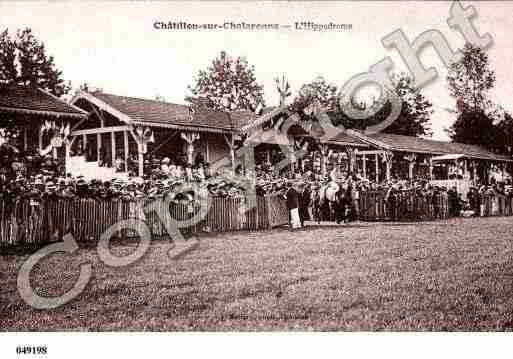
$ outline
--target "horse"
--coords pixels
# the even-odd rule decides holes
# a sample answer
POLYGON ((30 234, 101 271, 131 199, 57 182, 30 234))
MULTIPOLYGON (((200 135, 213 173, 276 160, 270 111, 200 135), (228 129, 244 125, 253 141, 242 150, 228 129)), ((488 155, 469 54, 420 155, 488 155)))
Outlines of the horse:
POLYGON ((322 186, 316 191, 312 193, 312 199, 314 219, 319 223, 323 218, 330 221, 335 220, 338 224, 343 221, 347 222, 351 214, 351 187, 346 183, 341 185, 331 181, 326 185, 322 186))

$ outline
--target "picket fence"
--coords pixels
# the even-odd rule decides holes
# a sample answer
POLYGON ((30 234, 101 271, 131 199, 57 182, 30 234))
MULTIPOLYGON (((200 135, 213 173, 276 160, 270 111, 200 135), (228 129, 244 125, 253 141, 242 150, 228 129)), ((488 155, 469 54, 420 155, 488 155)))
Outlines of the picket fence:
MULTIPOLYGON (((131 218, 139 219, 145 222, 154 238, 168 236, 167 224, 180 231, 184 235, 202 232, 224 232, 242 230, 256 230, 270 228, 288 223, 288 212, 282 196, 270 195, 253 197, 253 204, 250 198, 236 198, 214 197, 191 202, 167 201, 160 198, 149 200, 129 200, 115 199, 109 200, 87 199, 65 199, 43 200, 38 206, 30 206, 30 200, 21 200, 11 203, 0 201, 0 246, 14 246, 28 244, 38 244, 60 240, 64 234, 71 233, 77 242, 96 241, 108 229, 115 224, 131 218)), ((135 230, 122 229, 113 233, 119 237, 135 236, 135 230)))
MULTIPOLYGON (((415 221, 445 219, 451 217, 451 210, 447 192, 442 192, 427 196, 415 190, 404 191, 395 195, 387 201, 385 192, 381 191, 369 191, 360 194, 359 204, 360 210, 360 219, 364 221, 380 221, 384 220, 407 221, 415 221)), ((480 207, 473 209, 475 216, 513 216, 513 197, 500 194, 493 196, 485 195, 480 197, 480 207)))
MULTIPOLYGON (((127 219, 135 218, 145 222, 153 238, 170 236, 165 226, 171 224, 171 228, 178 228, 183 235, 204 232, 225 232, 241 230, 258 230, 271 228, 288 223, 288 212, 284 198, 279 195, 254 196, 254 202, 249 198, 236 198, 214 197, 188 203, 158 199, 135 200, 63 199, 44 200, 37 206, 32 206, 29 199, 11 202, 0 200, 0 248, 28 245, 37 245, 60 240, 64 234, 71 233, 77 242, 95 242, 113 225, 127 219)), ((369 191, 360 193, 359 202, 359 219, 363 221, 414 221, 447 219, 451 214, 447 193, 441 192, 428 197, 416 191, 404 191, 387 200, 384 191, 369 191)), ((483 216, 513 216, 513 197, 500 196, 484 196, 481 200, 481 206, 477 214, 483 216)), ((115 236, 123 238, 136 236, 134 229, 121 229, 113 232, 115 236)))
POLYGON ((430 196, 426 196, 414 190, 409 190, 394 194, 387 200, 385 191, 368 191, 360 193, 359 204, 360 219, 364 221, 383 221, 387 220, 402 221, 417 221, 428 220, 445 219, 449 217, 450 212, 447 193, 443 192, 434 194, 430 196))
POLYGON ((476 208, 475 211, 478 216, 513 216, 513 197, 502 194, 498 194, 493 196, 489 195, 482 195, 480 203, 480 209, 476 208))

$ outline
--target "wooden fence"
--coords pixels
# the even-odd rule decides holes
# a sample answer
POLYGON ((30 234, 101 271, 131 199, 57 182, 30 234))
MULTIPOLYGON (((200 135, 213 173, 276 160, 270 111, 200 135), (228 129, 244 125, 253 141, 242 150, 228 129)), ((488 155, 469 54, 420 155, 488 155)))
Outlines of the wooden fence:
POLYGON ((448 218, 450 212, 447 194, 443 192, 428 196, 426 196, 417 191, 410 190, 400 192, 390 196, 390 198, 386 199, 386 192, 380 191, 373 191, 361 192, 359 200, 359 205, 360 219, 364 221, 379 221, 384 220, 407 221, 415 221, 444 219, 448 218))
MULTIPOLYGON (((179 229, 184 235, 202 232, 224 232, 242 230, 256 230, 270 228, 288 223, 288 212, 285 201, 280 195, 254 196, 254 202, 247 198, 233 198, 211 197, 204 200, 186 203, 169 201, 162 199, 128 201, 120 199, 107 200, 87 199, 63 199, 45 200, 36 206, 31 205, 30 200, 21 200, 14 202, 0 201, 0 247, 5 247, 29 244, 40 244, 60 240, 65 233, 71 233, 77 242, 97 241, 104 232, 113 225, 123 220, 134 218, 144 220, 154 238, 168 236, 166 224, 179 229)), ((415 191, 403 191, 386 200, 386 193, 379 191, 369 191, 360 193, 359 204, 360 219, 364 221, 379 221, 383 220, 410 221, 445 219, 450 216, 449 203, 446 192, 427 196, 415 191)), ((513 216, 513 198, 502 195, 482 197, 478 216, 513 216)), ((133 229, 124 229, 115 233, 120 237, 130 237, 135 235, 133 229)))
MULTIPOLYGON (((22 200, 12 203, 0 201, 0 246, 11 246, 44 243, 59 240, 65 233, 72 233, 76 242, 96 241, 109 227, 123 220, 134 218, 143 220, 150 230, 152 237, 161 237, 169 235, 166 229, 166 224, 170 224, 185 234, 204 232, 222 232, 242 230, 255 230, 274 227, 288 223, 288 214, 284 201, 279 195, 253 197, 254 202, 247 198, 233 198, 211 197, 205 200, 186 203, 182 202, 166 201, 162 199, 128 201, 120 199, 107 200, 87 199, 65 199, 45 200, 36 206, 31 206, 30 200, 22 200)), ((121 237, 134 236, 134 230, 124 229, 115 233, 121 237)))
POLYGON ((513 197, 502 194, 498 194, 493 196, 487 195, 481 196, 480 207, 475 209, 476 214, 479 216, 513 216, 513 197))

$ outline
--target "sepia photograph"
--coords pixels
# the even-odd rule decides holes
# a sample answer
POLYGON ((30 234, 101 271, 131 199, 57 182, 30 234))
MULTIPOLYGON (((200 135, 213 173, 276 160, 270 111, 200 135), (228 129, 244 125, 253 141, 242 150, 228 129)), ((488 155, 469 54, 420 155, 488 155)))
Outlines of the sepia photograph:
POLYGON ((230 333, 224 340, 241 338, 239 351, 245 354, 254 339, 265 332, 282 347, 290 334, 300 335, 289 345, 297 349, 319 334, 367 333, 358 346, 368 348, 374 333, 444 333, 440 340, 457 332, 503 335, 513 327, 513 2, 469 1, 0 1, 0 337, 2 358, 115 356, 97 351, 110 339, 95 334, 111 334, 125 357, 141 357, 143 349, 170 342, 178 332, 190 334, 188 345, 210 355, 207 337, 195 335, 230 333))

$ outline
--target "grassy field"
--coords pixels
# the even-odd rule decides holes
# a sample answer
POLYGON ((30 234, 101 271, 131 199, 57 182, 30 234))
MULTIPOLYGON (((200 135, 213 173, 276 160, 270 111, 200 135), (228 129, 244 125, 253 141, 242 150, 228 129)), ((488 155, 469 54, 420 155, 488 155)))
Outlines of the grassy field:
MULTIPOLYGON (((33 310, 21 300, 16 287, 17 270, 27 256, 13 255, 0 257, 0 330, 7 330, 346 330, 508 330, 513 328, 513 218, 476 218, 414 224, 395 223, 313 227, 295 232, 279 229, 271 231, 228 234, 202 238, 199 248, 178 261, 166 257, 167 242, 155 241, 146 255, 139 261, 127 267, 111 268, 101 262, 95 249, 81 249, 74 255, 59 254, 48 257, 35 268, 32 278, 39 294, 56 295, 72 287, 78 275, 80 263, 93 263, 93 277, 83 293, 68 304, 53 310, 33 310)), ((126 253, 134 250, 134 244, 114 245, 113 251, 126 253)))

